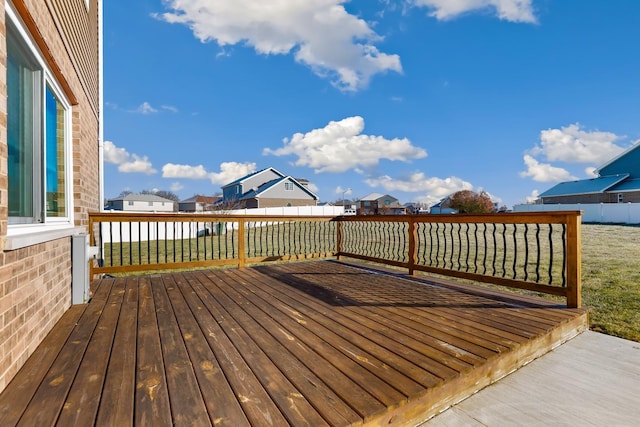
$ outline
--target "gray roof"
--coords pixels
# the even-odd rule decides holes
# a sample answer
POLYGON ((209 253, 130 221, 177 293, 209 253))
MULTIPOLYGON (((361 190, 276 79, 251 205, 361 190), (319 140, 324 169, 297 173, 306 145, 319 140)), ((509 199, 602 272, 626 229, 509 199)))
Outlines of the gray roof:
POLYGON ((238 184, 253 176, 260 174, 266 171, 270 170, 279 175, 283 177, 286 176, 276 169, 272 167, 269 167, 246 175, 221 187, 222 188, 224 188, 238 184))
POLYGON ((254 198, 259 196, 270 188, 284 181, 288 181, 293 183, 302 190, 310 195, 313 199, 317 200, 320 198, 303 185, 299 183, 296 179, 290 176, 286 176, 281 178, 273 180, 263 184, 256 189, 251 190, 242 195, 241 200, 254 198))
POLYGON ((630 176, 628 174, 621 174, 617 175, 605 176, 591 179, 563 182, 558 184, 543 193, 538 197, 552 197, 573 195, 582 194, 589 194, 602 193, 608 190, 613 186, 620 183, 630 176))
POLYGON ((107 200, 110 201, 120 201, 118 200, 127 201, 132 201, 153 202, 166 202, 173 203, 173 200, 172 200, 155 195, 151 194, 132 194, 127 195, 123 197, 119 197, 107 200))

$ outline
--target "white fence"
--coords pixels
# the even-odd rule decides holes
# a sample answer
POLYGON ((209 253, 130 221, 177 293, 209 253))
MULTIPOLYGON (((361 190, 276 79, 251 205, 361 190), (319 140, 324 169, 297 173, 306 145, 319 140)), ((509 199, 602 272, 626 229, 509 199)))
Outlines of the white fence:
POLYGON ((582 223, 611 223, 640 224, 640 203, 601 203, 599 204, 527 204, 515 205, 513 211, 516 212, 528 212, 578 210, 583 210, 582 223))
MULTIPOLYGON (((177 240, 194 238, 208 230, 208 233, 219 234, 224 234, 228 231, 238 227, 236 222, 222 222, 193 222, 189 223, 173 222, 127 222, 101 223, 102 243, 110 243, 164 240, 177 240)), ((299 207, 289 207, 246 209, 224 211, 224 215, 289 216, 337 216, 342 215, 344 211, 342 206, 303 206, 299 207)), ((145 212, 149 217, 153 217, 154 213, 150 212, 145 212)), ((190 217, 199 214, 189 213, 190 217)), ((209 213, 217 214, 215 212, 204 212, 209 213)), ((251 227, 252 223, 247 224, 251 227)))

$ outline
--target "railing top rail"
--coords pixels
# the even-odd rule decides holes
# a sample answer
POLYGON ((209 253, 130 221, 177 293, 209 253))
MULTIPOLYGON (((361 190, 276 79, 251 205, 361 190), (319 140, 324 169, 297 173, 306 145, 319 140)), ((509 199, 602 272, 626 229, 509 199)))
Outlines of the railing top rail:
POLYGON ((177 213, 150 213, 138 212, 134 213, 128 212, 90 212, 89 217, 95 220, 116 221, 139 221, 143 222, 152 221, 164 222, 166 221, 185 222, 190 221, 207 222, 211 220, 229 221, 262 221, 275 220, 279 221, 286 220, 306 220, 328 221, 335 218, 335 216, 292 215, 249 215, 227 214, 177 213))
POLYGON ((441 223, 476 223, 517 224, 556 224, 567 223, 566 218, 576 218, 582 215, 582 211, 556 211, 554 212, 536 212, 514 213, 472 214, 431 214, 397 215, 368 215, 346 216, 336 217, 336 220, 345 221, 404 222, 441 223))

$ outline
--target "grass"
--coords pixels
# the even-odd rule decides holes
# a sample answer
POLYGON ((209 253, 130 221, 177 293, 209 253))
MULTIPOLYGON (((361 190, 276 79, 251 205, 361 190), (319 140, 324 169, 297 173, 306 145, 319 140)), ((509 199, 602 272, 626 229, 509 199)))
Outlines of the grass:
POLYGON ((590 319, 591 329, 611 335, 640 342, 640 227, 619 225, 584 224, 582 228, 582 263, 583 305, 591 308, 590 319))

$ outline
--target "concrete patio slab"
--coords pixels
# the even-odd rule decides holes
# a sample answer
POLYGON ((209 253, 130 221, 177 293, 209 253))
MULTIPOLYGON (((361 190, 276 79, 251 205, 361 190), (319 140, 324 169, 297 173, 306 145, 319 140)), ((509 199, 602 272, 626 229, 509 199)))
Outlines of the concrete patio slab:
POLYGON ((626 340, 590 331, 587 331, 508 376, 452 407, 423 424, 422 427, 489 426, 635 426, 640 425, 640 343, 626 340))

